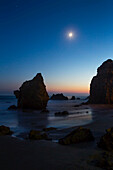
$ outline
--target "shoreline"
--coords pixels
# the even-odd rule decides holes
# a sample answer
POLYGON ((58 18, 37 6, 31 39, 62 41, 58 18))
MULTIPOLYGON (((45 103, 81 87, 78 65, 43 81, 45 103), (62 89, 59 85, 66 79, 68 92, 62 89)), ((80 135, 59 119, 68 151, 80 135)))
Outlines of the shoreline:
MULTIPOLYGON (((0 148, 0 161, 1 159, 0 165, 1 169, 5 170, 8 169, 12 169, 21 170, 19 169, 29 170, 33 169, 34 170, 41 169, 39 170, 44 170, 48 169, 53 170, 63 169, 67 170, 71 169, 72 170, 77 170, 81 169, 86 170, 98 170, 102 168, 99 168, 95 167, 87 162, 93 154, 100 153, 104 151, 97 147, 97 143, 102 135, 104 134, 106 129, 112 127, 113 125, 113 106, 105 105, 87 105, 92 109, 93 117, 94 121, 93 121, 89 124, 82 126, 88 128, 92 131, 96 141, 92 142, 82 143, 65 146, 59 144, 51 141, 37 141, 25 140, 21 140, 17 138, 9 136, 0 136, 0 148)), ((78 127, 71 127, 73 128, 64 129, 60 131, 58 132, 62 134, 68 133, 78 127)))

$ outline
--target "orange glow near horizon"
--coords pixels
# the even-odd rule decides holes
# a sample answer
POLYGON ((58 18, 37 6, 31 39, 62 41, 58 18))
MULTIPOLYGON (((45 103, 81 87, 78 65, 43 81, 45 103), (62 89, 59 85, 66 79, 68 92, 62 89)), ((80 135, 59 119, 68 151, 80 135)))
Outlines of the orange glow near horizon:
POLYGON ((56 87, 47 87, 47 91, 49 92, 56 93, 54 92, 63 93, 89 93, 89 87, 77 86, 72 87, 68 87, 64 86, 66 87, 63 87, 59 86, 61 87, 58 86, 56 87))

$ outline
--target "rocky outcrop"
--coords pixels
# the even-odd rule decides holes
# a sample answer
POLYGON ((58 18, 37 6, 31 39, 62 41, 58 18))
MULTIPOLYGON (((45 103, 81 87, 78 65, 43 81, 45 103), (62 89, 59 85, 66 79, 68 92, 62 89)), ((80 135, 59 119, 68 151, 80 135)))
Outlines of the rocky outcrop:
POLYGON ((97 75, 93 77, 93 78, 90 85, 90 95, 89 102, 93 104, 112 104, 113 102, 113 61, 110 59, 106 61, 97 69, 97 75))
POLYGON ((99 147, 106 150, 111 151, 113 151, 113 127, 111 128, 110 128, 106 130, 106 134, 104 135, 100 138, 100 142, 98 144, 99 147))
POLYGON ((75 96, 72 96, 70 100, 75 100, 75 96))
POLYGON ((46 90, 46 86, 44 85, 43 78, 41 74, 42 73, 38 73, 33 79, 28 81, 24 82, 20 88, 19 89, 19 90, 14 91, 14 93, 16 97, 18 100, 18 108, 29 109, 36 109, 38 110, 45 109, 48 101, 49 99, 49 97, 46 90))
POLYGON ((2 125, 0 127, 0 136, 8 135, 12 135, 13 132, 11 131, 9 127, 2 125))
POLYGON ((77 128, 77 129, 73 131, 69 134, 63 138, 59 140, 59 143, 65 145, 76 143, 84 142, 93 141, 94 139, 94 138, 90 130, 90 129, 85 128, 81 127, 77 128))
POLYGON ((62 94, 57 94, 55 95, 53 94, 50 99, 51 100, 68 100, 68 98, 61 93, 62 94))

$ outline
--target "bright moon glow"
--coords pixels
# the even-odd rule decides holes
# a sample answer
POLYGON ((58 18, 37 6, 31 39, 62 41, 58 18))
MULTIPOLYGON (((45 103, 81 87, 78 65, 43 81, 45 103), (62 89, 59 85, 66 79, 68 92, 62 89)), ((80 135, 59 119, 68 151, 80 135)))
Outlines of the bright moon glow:
POLYGON ((68 35, 70 38, 73 37, 73 33, 71 31, 68 35))

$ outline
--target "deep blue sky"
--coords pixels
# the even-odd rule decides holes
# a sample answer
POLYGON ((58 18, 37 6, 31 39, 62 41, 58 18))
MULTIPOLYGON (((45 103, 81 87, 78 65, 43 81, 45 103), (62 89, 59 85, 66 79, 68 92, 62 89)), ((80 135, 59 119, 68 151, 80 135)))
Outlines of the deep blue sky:
POLYGON ((0 93, 9 93, 18 88, 19 88, 23 81, 28 80, 34 77, 36 73, 41 72, 44 78, 48 91, 67 92, 88 92, 90 82, 92 78, 96 73, 97 67, 105 60, 109 58, 113 59, 113 0, 1 0, 0 3, 0 93), (71 30, 77 36, 72 39, 67 38, 67 33, 71 30))

